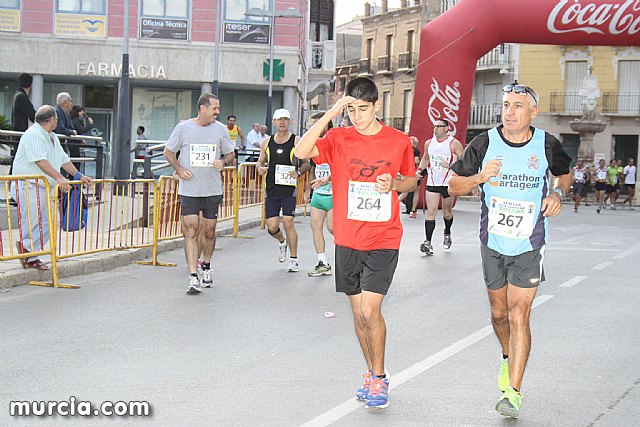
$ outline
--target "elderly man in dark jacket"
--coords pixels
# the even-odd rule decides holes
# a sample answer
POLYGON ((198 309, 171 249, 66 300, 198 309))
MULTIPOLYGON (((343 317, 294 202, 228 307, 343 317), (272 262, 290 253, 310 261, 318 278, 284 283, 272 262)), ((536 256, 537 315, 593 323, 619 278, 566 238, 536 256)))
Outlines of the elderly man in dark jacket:
MULTIPOLYGON (((14 131, 26 131, 29 126, 29 121, 34 122, 35 113, 35 109, 29 97, 33 80, 33 77, 27 73, 23 73, 18 76, 18 88, 14 94, 12 106, 12 123, 14 131)), ((11 156, 14 157, 18 147, 12 145, 11 150, 11 156)), ((11 174, 13 166, 12 165, 8 174, 11 174)))

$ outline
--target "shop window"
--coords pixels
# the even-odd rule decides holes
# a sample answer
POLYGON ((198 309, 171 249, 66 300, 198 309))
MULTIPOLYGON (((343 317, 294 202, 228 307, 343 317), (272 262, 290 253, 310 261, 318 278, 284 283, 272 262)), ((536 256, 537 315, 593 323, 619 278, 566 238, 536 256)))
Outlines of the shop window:
POLYGON ((104 15, 106 10, 106 0, 57 0, 56 5, 56 12, 80 14, 95 14, 104 15))
POLYGON ((580 144, 580 136, 577 134, 561 134, 561 138, 562 142, 561 143, 564 150, 572 159, 571 164, 572 168, 577 162, 578 155, 578 151, 580 144))
POLYGON ((20 9, 20 0, 0 0, 0 9, 20 9))
POLYGON ((142 0, 142 15, 149 17, 183 18, 189 18, 190 0, 142 0))
POLYGON ((249 9, 254 8, 260 9, 268 11, 269 9, 269 0, 227 0, 224 4, 225 9, 224 14, 226 20, 237 21, 251 21, 268 22, 268 17, 246 16, 245 14, 249 9))

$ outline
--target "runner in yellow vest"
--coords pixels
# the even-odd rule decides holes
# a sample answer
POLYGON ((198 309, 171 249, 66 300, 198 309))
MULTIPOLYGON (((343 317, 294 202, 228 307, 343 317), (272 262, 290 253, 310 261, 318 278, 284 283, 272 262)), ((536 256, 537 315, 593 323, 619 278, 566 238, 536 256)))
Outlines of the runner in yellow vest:
POLYGON ((245 139, 243 133, 239 127, 236 123, 236 115, 229 115, 227 118, 228 123, 227 124, 227 128, 230 138, 234 144, 236 150, 245 150, 245 139))

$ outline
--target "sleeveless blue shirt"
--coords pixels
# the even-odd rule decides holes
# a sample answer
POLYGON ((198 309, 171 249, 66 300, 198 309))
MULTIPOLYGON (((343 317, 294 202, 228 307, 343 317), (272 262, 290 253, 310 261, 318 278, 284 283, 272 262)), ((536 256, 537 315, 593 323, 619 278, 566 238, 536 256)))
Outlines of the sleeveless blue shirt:
POLYGON ((545 244, 548 224, 541 211, 542 200, 547 196, 549 187, 548 182, 549 165, 545 154, 545 132, 534 127, 532 139, 525 145, 514 147, 507 145, 495 127, 488 131, 489 139, 488 148, 482 163, 483 167, 490 160, 497 159, 503 161, 499 174, 480 186, 481 198, 480 240, 490 248, 504 255, 513 256, 539 248, 545 244))

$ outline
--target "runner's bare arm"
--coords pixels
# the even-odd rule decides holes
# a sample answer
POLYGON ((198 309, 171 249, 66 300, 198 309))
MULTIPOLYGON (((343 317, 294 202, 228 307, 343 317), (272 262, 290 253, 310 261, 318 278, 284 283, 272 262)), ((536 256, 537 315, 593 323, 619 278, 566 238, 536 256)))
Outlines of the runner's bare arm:
POLYGON ((376 190, 381 193, 386 193, 390 191, 397 191, 401 193, 412 192, 416 187, 417 180, 416 176, 403 176, 402 179, 396 179, 392 177, 390 173, 385 173, 380 175, 376 177, 376 190))
POLYGON ((334 106, 329 110, 303 135, 295 149, 294 154, 298 159, 305 159, 319 156, 319 152, 315 145, 323 130, 331 120, 343 112, 345 107, 350 103, 355 102, 355 98, 349 96, 345 96, 338 100, 334 106))
POLYGON ((266 137, 262 142, 260 150, 260 154, 257 163, 258 172, 261 176, 267 173, 268 169, 266 166, 267 160, 266 149, 268 145, 269 139, 269 137, 266 137))
POLYGON ((480 173, 469 176, 461 176, 454 173, 449 180, 448 191, 451 196, 462 196, 467 194, 474 188, 479 185, 488 181, 490 177, 495 177, 499 172, 501 165, 501 161, 493 159, 487 162, 480 173))
MULTIPOLYGON (((560 195, 553 190, 548 196, 543 199, 541 206, 541 210, 544 214, 545 217, 550 217, 558 215, 562 209, 562 200, 560 195)), ((560 189, 565 194, 569 191, 572 181, 572 173, 561 175, 556 178, 556 188, 560 189)))
POLYGON ((427 140, 424 145, 423 155, 421 160, 417 168, 421 170, 429 166, 428 148, 431 140, 427 140))
POLYGON ((178 174, 181 179, 187 180, 192 177, 191 172, 187 169, 182 167, 176 157, 174 152, 165 147, 163 154, 164 156, 178 174))

